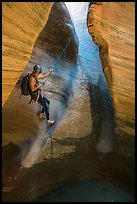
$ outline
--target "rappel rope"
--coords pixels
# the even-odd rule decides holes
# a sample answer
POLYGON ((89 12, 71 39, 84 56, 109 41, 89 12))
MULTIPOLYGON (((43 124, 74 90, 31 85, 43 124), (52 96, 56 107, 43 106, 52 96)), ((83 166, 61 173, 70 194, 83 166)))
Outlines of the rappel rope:
MULTIPOLYGON (((57 64, 57 63, 61 58, 65 51, 65 50, 69 44, 72 38, 73 38, 73 33, 72 35, 64 48, 62 52, 56 61, 55 64, 57 64)), ((44 87, 47 80, 48 77, 49 77, 49 74, 47 78, 46 76, 46 78, 43 83, 43 85, 44 87)))
MULTIPOLYGON (((59 187, 60 185, 60 183, 55 170, 54 167, 54 152, 53 139, 50 133, 49 136, 50 140, 51 138, 51 166, 53 174, 56 180, 56 182, 58 185, 59 187)), ((65 50, 69 44, 73 36, 74 35, 72 35, 69 40, 62 52, 58 58, 56 62, 57 64, 57 62, 62 56, 65 50)), ((43 85, 44 86, 46 81, 48 77, 47 77, 43 85)))
POLYGON ((57 176, 57 172, 54 165, 54 152, 53 139, 51 135, 51 133, 49 137, 51 140, 51 171, 53 175, 55 178, 56 182, 59 188, 60 184, 59 180, 57 176))

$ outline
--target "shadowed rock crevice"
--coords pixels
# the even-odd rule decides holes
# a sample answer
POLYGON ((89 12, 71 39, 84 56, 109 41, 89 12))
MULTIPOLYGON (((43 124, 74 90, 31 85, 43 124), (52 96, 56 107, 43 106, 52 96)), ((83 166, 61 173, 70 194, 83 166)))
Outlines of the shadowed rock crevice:
POLYGON ((114 112, 111 100, 111 98, 104 86, 104 90, 101 88, 103 87, 98 84, 93 84, 89 83, 88 85, 88 89, 90 94, 91 106, 92 120, 93 118, 92 133, 94 138, 94 142, 96 147, 99 152, 103 153, 107 153, 111 151, 112 151, 113 147, 115 143, 115 129, 114 112))

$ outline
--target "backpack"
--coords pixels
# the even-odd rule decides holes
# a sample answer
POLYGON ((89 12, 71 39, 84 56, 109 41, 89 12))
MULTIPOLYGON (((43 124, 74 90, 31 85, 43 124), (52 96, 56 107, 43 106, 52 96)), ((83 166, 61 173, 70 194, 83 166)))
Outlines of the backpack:
POLYGON ((29 74, 28 74, 24 76, 21 83, 21 94, 26 96, 31 94, 29 83, 29 74))

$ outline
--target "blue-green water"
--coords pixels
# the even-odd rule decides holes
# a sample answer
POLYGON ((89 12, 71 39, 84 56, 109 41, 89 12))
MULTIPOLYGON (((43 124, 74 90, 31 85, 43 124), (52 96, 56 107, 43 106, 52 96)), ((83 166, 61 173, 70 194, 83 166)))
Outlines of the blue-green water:
POLYGON ((128 194, 120 189, 113 186, 110 183, 106 183, 94 181, 79 181, 60 188, 41 199, 37 202, 134 202, 134 199, 128 194))

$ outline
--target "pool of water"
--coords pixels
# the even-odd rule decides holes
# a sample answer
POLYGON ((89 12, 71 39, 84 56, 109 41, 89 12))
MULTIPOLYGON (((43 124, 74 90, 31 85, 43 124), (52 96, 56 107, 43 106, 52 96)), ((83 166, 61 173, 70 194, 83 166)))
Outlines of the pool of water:
POLYGON ((106 183, 94 181, 80 181, 62 187, 58 189, 44 197, 37 201, 40 202, 134 202, 134 200, 130 195, 116 187, 115 187, 109 183, 106 183))

